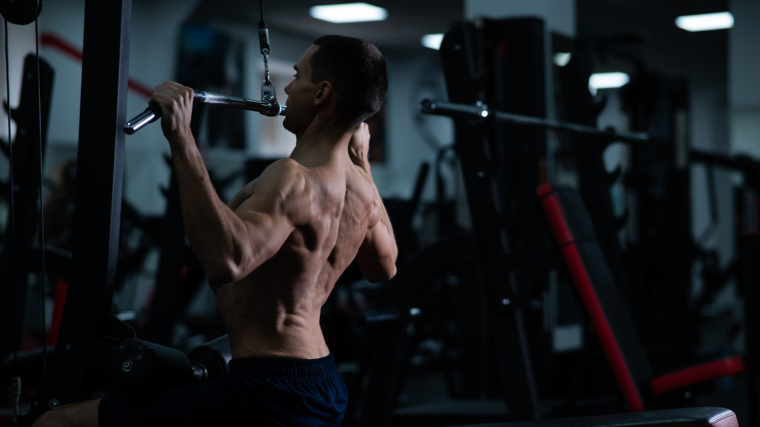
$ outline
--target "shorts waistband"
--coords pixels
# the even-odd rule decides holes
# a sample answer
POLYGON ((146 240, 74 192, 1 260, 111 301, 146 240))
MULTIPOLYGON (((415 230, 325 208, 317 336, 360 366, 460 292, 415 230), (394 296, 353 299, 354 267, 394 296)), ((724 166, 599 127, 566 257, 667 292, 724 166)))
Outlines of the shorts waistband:
POLYGON ((231 359, 229 362, 229 373, 234 374, 265 376, 312 377, 314 378, 337 374, 337 369, 332 353, 323 358, 313 359, 279 358, 267 358, 247 357, 231 359))

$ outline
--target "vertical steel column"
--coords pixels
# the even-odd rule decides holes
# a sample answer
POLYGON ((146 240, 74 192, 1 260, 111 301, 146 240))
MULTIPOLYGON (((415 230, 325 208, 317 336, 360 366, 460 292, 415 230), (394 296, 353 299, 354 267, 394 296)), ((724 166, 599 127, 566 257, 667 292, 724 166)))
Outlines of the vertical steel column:
POLYGON ((45 151, 47 126, 54 71, 43 59, 39 63, 40 76, 37 75, 37 57, 29 53, 24 62, 22 90, 18 107, 9 112, 17 127, 15 141, 8 141, 13 144, 13 160, 14 188, 8 188, 15 194, 8 215, 8 227, 5 233, 4 257, 0 267, 0 324, 5 325, 0 330, 0 358, 4 358, 18 348, 24 315, 28 279, 26 274, 33 268, 37 271, 41 271, 41 260, 30 251, 38 231, 39 212, 42 208, 39 204, 40 170, 40 159, 45 151), (38 123, 38 98, 41 103, 39 111, 42 115, 38 123))
MULTIPOLYGON (((459 158, 474 232, 478 245, 482 268, 484 292, 487 301, 491 340, 510 420, 538 419, 541 415, 538 406, 538 394, 532 362, 524 308, 525 292, 516 273, 521 238, 532 228, 529 222, 509 224, 509 219, 514 218, 516 203, 522 201, 521 210, 531 203, 520 199, 520 190, 537 187, 531 180, 538 178, 538 174, 527 179, 530 183, 511 179, 502 166, 507 148, 516 154, 505 158, 515 163, 514 169, 529 167, 518 163, 535 158, 521 155, 522 140, 512 140, 494 129, 494 123, 486 121, 479 123, 464 119, 455 119, 455 150, 459 158)), ((481 32, 471 24, 464 23, 453 28, 445 36, 440 50, 450 101, 470 104, 483 100, 479 97, 497 87, 504 94, 506 82, 498 82, 507 64, 498 64, 499 70, 482 63, 480 53, 495 62, 505 60, 498 55, 513 51, 514 46, 498 36, 504 34, 506 26, 486 24, 481 32), (483 40, 497 33, 495 45, 493 39, 483 40)), ((533 24, 542 25, 537 21, 513 20, 509 23, 522 28, 533 28, 533 24)), ((527 37, 523 37, 522 44, 528 43, 527 37)))
POLYGON ((46 401, 38 402, 44 408, 80 400, 88 377, 85 366, 70 361, 84 352, 80 343, 101 339, 105 333, 106 319, 110 313, 116 272, 119 239, 123 176, 124 134, 122 127, 126 120, 126 106, 131 8, 131 0, 86 0, 85 7, 81 102, 76 191, 72 277, 57 343, 46 401))

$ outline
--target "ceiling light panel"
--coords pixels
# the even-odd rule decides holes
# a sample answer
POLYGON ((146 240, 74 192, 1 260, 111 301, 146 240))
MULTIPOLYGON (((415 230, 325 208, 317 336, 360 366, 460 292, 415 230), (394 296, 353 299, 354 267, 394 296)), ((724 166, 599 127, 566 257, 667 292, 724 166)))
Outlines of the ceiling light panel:
POLYGON ((628 74, 621 72, 610 72, 606 73, 595 73, 590 76, 589 81, 589 88, 592 94, 596 94, 598 89, 609 89, 622 87, 630 82, 630 78, 628 74))
POLYGON ((422 45, 428 48, 439 50, 444 36, 443 34, 428 34, 423 36, 421 40, 422 45))
POLYGON ((314 18, 333 23, 349 23, 360 22, 381 21, 387 19, 388 14, 386 9, 366 3, 349 3, 345 4, 339 4, 315 6, 310 8, 310 15, 314 18))
POLYGON ((702 31, 706 31, 732 28, 734 23, 733 15, 729 12, 722 12, 718 13, 714 13, 706 14, 681 16, 676 19, 675 24, 680 28, 691 32, 702 31))

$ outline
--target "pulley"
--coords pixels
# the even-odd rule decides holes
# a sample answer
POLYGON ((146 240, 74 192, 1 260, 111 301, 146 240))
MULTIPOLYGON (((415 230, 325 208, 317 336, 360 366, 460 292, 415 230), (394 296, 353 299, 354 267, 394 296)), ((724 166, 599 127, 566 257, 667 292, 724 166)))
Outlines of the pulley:
POLYGON ((26 25, 34 22, 37 17, 40 13, 42 8, 42 0, 0 0, 0 14, 9 22, 19 25, 26 25))

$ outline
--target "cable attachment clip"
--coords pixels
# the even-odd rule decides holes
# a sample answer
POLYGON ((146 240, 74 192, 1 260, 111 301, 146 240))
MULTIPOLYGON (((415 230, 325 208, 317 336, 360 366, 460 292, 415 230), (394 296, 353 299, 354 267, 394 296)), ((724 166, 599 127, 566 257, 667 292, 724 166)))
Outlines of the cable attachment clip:
POLYGON ((268 58, 270 51, 268 27, 263 19, 261 19, 258 25, 258 29, 261 55, 263 55, 265 73, 265 77, 261 87, 261 100, 273 104, 277 103, 275 89, 273 82, 271 81, 268 63, 268 58))

